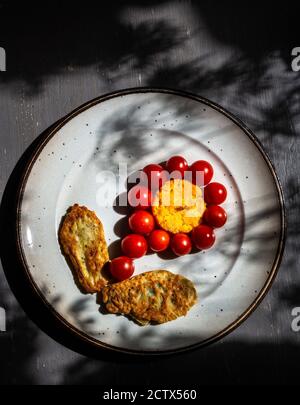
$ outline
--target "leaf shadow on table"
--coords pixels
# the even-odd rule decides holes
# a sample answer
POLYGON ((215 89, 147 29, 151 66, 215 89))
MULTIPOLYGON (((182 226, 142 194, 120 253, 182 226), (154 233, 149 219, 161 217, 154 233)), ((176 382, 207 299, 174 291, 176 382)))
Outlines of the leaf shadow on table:
POLYGON ((121 0, 110 3, 106 2, 97 6, 81 3, 80 7, 56 1, 40 4, 29 0, 26 4, 3 1, 0 18, 0 33, 1 39, 0 46, 4 46, 7 57, 7 68, 5 74, 0 76, 0 82, 10 83, 12 87, 15 82, 23 81, 28 84, 27 95, 33 95, 42 90, 46 79, 56 74, 63 74, 75 72, 79 68, 93 66, 99 73, 99 78, 109 72, 116 72, 119 78, 127 73, 122 68, 127 66, 130 60, 132 68, 142 69, 151 64, 155 56, 172 48, 182 40, 175 28, 163 20, 142 23, 134 27, 122 20, 122 12, 129 4, 121 0))
MULTIPOLYGON (((233 11, 222 5, 217 13, 212 6, 198 2, 191 2, 197 16, 205 21, 207 30, 223 45, 237 47, 241 52, 225 59, 222 64, 214 67, 205 63, 205 56, 181 62, 168 61, 169 51, 186 46, 181 33, 164 21, 144 25, 134 28, 121 22, 119 17, 124 3, 120 1, 118 12, 113 4, 104 15, 95 14, 91 20, 83 15, 62 20, 53 3, 50 10, 43 5, 43 15, 49 14, 50 19, 44 20, 36 17, 37 9, 28 17, 24 18, 22 11, 16 16, 13 2, 4 6, 11 7, 8 14, 1 9, 0 26, 1 38, 8 54, 8 70, 1 78, 1 82, 18 86, 19 81, 25 80, 28 85, 28 93, 32 96, 42 90, 46 78, 79 67, 95 66, 101 72, 113 71, 116 82, 121 81, 129 61, 134 60, 139 69, 147 71, 147 85, 177 87, 206 95, 220 93, 215 98, 242 117, 255 131, 262 131, 261 138, 267 146, 277 137, 283 146, 285 137, 298 137, 294 124, 299 116, 299 77, 289 71, 288 75, 294 83, 277 93, 272 76, 272 60, 270 56, 274 51, 284 65, 278 79, 285 80, 286 71, 290 69, 290 52, 298 35, 299 25, 294 19, 298 16, 289 5, 272 5, 272 15, 266 5, 245 10, 243 3, 233 11), (244 104, 237 107, 235 101, 238 94, 243 94, 252 106, 250 114, 244 104), (254 100, 261 94, 270 95, 263 104, 254 100), (97 38, 97 42, 88 43, 90 38, 97 38), (160 66, 154 63, 156 58, 161 62, 160 66), (284 25, 283 20, 290 21, 284 25)), ((67 331, 57 326, 57 321, 40 302, 32 290, 16 256, 14 235, 15 199, 18 183, 28 157, 36 144, 37 140, 24 155, 12 174, 5 190, 0 211, 0 227, 5 237, 1 246, 1 259, 11 288, 28 315, 47 333, 59 342, 88 357, 74 362, 64 370, 61 382, 68 384, 135 383, 139 384, 191 382, 195 384, 212 383, 287 383, 296 382, 299 374, 300 352, 295 333, 291 332, 285 340, 280 340, 275 333, 272 337, 273 342, 245 339, 238 335, 207 348, 182 355, 154 359, 145 357, 139 359, 103 351, 96 353, 67 331), (92 358, 104 360, 101 364, 92 358)), ((298 232, 300 226, 299 205, 299 179, 294 175, 285 185, 288 226, 287 249, 289 253, 284 259, 282 271, 296 281, 288 283, 280 271, 272 293, 276 299, 272 311, 286 319, 286 327, 290 328, 290 313, 292 306, 299 306, 299 280, 295 270, 300 263, 296 254, 300 247, 298 232)), ((14 347, 11 346, 12 335, 1 335, 1 381, 25 383, 34 383, 31 371, 27 365, 39 351, 37 329, 19 308, 11 306, 14 328, 14 347)), ((271 325, 270 311, 263 307, 260 312, 271 325)), ((1 305, 7 306, 5 294, 1 294, 1 305)), ((284 147, 277 153, 286 153, 284 147)), ((148 2, 154 6, 161 2, 148 2)))
MULTIPOLYGON (((82 68, 90 66, 99 73, 99 80, 109 81, 114 89, 118 83, 131 82, 128 75, 129 69, 143 73, 144 85, 153 86, 176 87, 206 95, 214 96, 241 117, 246 119, 253 129, 265 131, 267 136, 276 134, 295 135, 295 128, 291 119, 299 114, 296 107, 300 84, 299 75, 291 70, 291 52, 299 32, 297 16, 292 7, 285 5, 273 5, 271 13, 267 5, 254 6, 236 5, 233 9, 224 4, 216 6, 213 2, 201 2, 193 1, 184 9, 193 13, 195 28, 187 38, 185 29, 162 16, 135 23, 123 17, 127 10, 142 7, 147 12, 164 7, 165 1, 150 1, 141 6, 134 0, 126 2, 120 0, 110 5, 101 6, 93 12, 90 5, 81 5, 79 9, 56 2, 40 5, 30 1, 23 5, 15 6, 14 2, 3 1, 0 18, 1 45, 5 47, 7 55, 7 71, 0 76, 0 82, 9 84, 18 91, 20 82, 27 83, 28 96, 41 92, 48 78, 58 75, 64 76, 82 68), (221 44, 219 49, 213 42, 211 52, 216 52, 216 58, 205 50, 201 51, 201 29, 221 44), (241 93, 251 104, 251 112, 235 102, 241 93), (199 48, 199 53, 188 53, 187 48, 192 45, 199 48), (266 102, 256 101, 256 96, 265 94, 266 102), (289 80, 291 84, 277 92, 276 86, 286 84, 289 80), (186 57, 174 59, 175 52, 186 57), (226 51, 230 46, 234 51, 226 51), (223 46, 224 51, 217 55, 223 46)), ((182 10, 176 2, 174 9, 182 10)))

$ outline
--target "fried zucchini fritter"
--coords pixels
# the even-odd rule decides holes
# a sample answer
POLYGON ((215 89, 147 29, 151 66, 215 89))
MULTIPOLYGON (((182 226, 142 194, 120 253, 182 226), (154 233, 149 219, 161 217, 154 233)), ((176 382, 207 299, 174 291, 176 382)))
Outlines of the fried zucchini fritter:
POLYGON ((78 278, 78 281, 84 291, 91 293, 98 292, 107 284, 108 280, 105 276, 103 269, 104 264, 109 260, 108 250, 104 234, 103 225, 94 212, 83 206, 76 204, 70 208, 65 217, 59 231, 59 239, 65 255, 69 258, 78 278))
POLYGON ((156 270, 143 273, 130 279, 106 286, 102 290, 102 298, 108 312, 113 313, 119 313, 130 316, 135 319, 138 323, 144 325, 150 322, 157 323, 162 323, 173 320, 181 316, 186 315, 187 311, 194 305, 197 299, 197 294, 194 286, 192 282, 183 276, 175 274, 165 270, 156 270))

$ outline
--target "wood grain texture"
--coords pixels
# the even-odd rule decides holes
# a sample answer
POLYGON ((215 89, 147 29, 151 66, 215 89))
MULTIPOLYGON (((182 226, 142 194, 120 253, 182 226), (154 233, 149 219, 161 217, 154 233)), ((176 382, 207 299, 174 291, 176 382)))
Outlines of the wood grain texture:
POLYGON ((228 9, 224 6, 187 1, 177 2, 152 1, 143 6, 136 1, 126 3, 120 2, 108 9, 92 10, 83 8, 81 14, 57 18, 50 9, 35 11, 36 15, 22 14, 15 16, 12 9, 3 9, 0 19, 0 45, 7 50, 7 72, 0 72, 0 191, 2 195, 11 172, 25 149, 49 126, 79 105, 99 95, 118 89, 139 86, 165 86, 194 92, 217 102, 241 118, 257 135, 273 162, 284 190, 289 224, 287 246, 279 274, 271 290, 254 314, 233 333, 210 347, 176 357, 138 361, 93 360, 62 346, 38 328, 24 313, 8 286, 4 273, 0 271, 0 306, 7 310, 7 332, 0 332, 0 383, 61 384, 65 383, 154 384, 163 380, 165 384, 188 381, 197 384, 274 382, 280 384, 296 381, 300 363, 300 332, 292 332, 292 308, 300 306, 299 239, 299 199, 300 145, 298 139, 300 120, 300 74, 291 70, 291 50, 299 40, 293 28, 294 18, 290 10, 273 6, 272 12, 265 8, 228 9))

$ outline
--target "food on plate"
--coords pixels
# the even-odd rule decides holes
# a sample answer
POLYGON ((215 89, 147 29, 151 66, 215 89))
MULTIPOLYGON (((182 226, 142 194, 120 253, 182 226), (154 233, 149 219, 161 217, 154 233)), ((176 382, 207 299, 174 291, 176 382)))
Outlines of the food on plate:
POLYGON ((197 226, 197 227, 193 229, 192 234, 192 238, 194 243, 197 248, 201 250, 208 249, 214 245, 215 241, 215 234, 213 228, 207 225, 201 224, 197 226))
POLYGON ((211 205, 206 208, 203 219, 204 219, 205 223, 215 228, 218 228, 224 226, 227 220, 227 214, 225 210, 221 207, 217 205, 211 205))
POLYGON ((169 233, 163 230, 159 229, 154 229, 151 233, 148 238, 148 243, 151 250, 155 252, 161 252, 167 249, 169 245, 170 241, 170 238, 169 233))
POLYGON ((153 215, 150 212, 142 210, 139 210, 135 212, 129 217, 129 226, 132 231, 139 234, 148 234, 154 229, 155 223, 153 215))
POLYGON ((124 281, 106 286, 102 290, 102 298, 108 312, 118 314, 128 315, 137 321, 140 325, 145 325, 149 323, 162 323, 173 320, 186 314, 191 307, 196 303, 197 295, 195 288, 192 282, 186 278, 180 275, 174 274, 166 270, 156 270, 143 273, 124 281))
POLYGON ((151 191, 146 187, 138 184, 131 188, 128 193, 128 202, 131 207, 139 209, 146 209, 151 207, 151 205, 153 198, 151 191))
POLYGON ((212 182, 205 187, 204 192, 204 198, 206 203, 210 205, 218 205, 223 203, 226 199, 227 195, 227 191, 224 185, 220 183, 216 182, 212 182))
POLYGON ((214 171, 212 165, 208 162, 203 160, 200 160, 196 161, 191 165, 189 170, 192 172, 192 181, 193 183, 198 185, 199 186, 206 186, 211 180, 213 176, 214 171))
POLYGON ((108 251, 104 233, 103 226, 101 222, 94 212, 85 207, 74 204, 68 211, 63 221, 59 231, 59 239, 64 253, 71 263, 76 273, 78 281, 85 292, 92 293, 100 291, 107 283, 108 279, 104 273, 104 265, 109 259, 108 251))
POLYGON ((121 244, 122 250, 126 256, 136 259, 141 257, 145 255, 147 253, 147 249, 148 247, 146 239, 141 235, 135 234, 129 234, 122 240, 121 244))
POLYGON ((192 243, 190 237, 186 234, 182 233, 178 233, 174 235, 173 236, 171 240, 171 248, 174 253, 178 256, 182 256, 190 253, 192 248, 192 243))
POLYGON ((128 257, 124 256, 119 256, 121 257, 114 258, 110 263, 110 270, 112 275, 116 280, 121 281, 131 277, 133 275, 135 267, 132 259, 128 257))
MULTIPOLYGON (((137 209, 128 217, 129 227, 133 233, 146 236, 149 248, 152 252, 161 252, 169 248, 178 256, 190 253, 193 246, 198 249, 207 249, 215 243, 215 234, 212 228, 220 228, 226 223, 227 219, 226 211, 218 205, 223 203, 227 196, 227 190, 223 184, 216 182, 211 182, 214 174, 214 167, 206 160, 197 160, 189 166, 187 160, 182 156, 173 156, 162 164, 150 163, 141 170, 141 182, 128 191, 128 199, 130 206, 137 209), (149 211, 150 206, 152 210, 153 217, 149 211), (196 228, 195 232, 191 233, 196 228)), ((143 256, 146 251, 145 243, 140 242, 138 247, 136 238, 132 236, 122 244, 124 253, 134 259, 143 256), (139 249, 138 253, 131 250, 139 249)))
POLYGON ((213 168, 209 162, 202 160, 195 161, 190 167, 183 156, 173 156, 162 166, 154 163, 145 166, 141 172, 141 182, 135 185, 128 191, 127 198, 131 209, 128 218, 128 224, 131 231, 121 240, 121 247, 124 255, 112 259, 109 264, 110 276, 104 273, 104 265, 109 261, 109 257, 102 224, 94 212, 83 206, 76 204, 69 209, 59 230, 59 238, 63 251, 72 264, 80 284, 85 292, 93 293, 101 291, 103 301, 108 312, 130 316, 142 325, 150 323, 162 323, 173 320, 186 314, 195 303, 197 298, 196 290, 192 282, 183 276, 174 274, 166 270, 154 270, 132 277, 135 267, 133 259, 141 258, 149 251, 162 252, 169 248, 178 256, 189 254, 194 246, 199 250, 208 249, 214 245, 216 237, 213 229, 221 227, 226 223, 227 217, 226 211, 220 206, 227 198, 227 190, 221 183, 211 182, 214 172, 213 168))
POLYGON ((188 170, 188 164, 185 158, 181 156, 172 156, 166 163, 166 167, 169 173, 173 173, 173 176, 177 178, 181 178, 182 179, 186 170, 188 170), (174 172, 177 172, 177 176, 176 176, 174 172))
POLYGON ((161 165, 155 164, 149 164, 143 168, 143 172, 147 175, 147 187, 152 191, 157 189, 161 187, 168 179, 169 178, 168 173, 161 165))
POLYGON ((203 198, 201 189, 197 186, 186 180, 176 179, 172 179, 164 184, 157 193, 152 204, 152 210, 157 222, 161 228, 174 234, 183 232, 184 233, 188 233, 199 224, 204 213, 205 209, 205 203, 203 198))

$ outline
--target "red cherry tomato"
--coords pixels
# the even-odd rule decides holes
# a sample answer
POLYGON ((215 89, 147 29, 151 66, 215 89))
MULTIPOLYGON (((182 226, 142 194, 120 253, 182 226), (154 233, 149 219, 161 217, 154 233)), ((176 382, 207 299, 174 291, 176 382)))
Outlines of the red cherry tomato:
POLYGON ((178 233, 173 236, 173 237, 171 241, 171 247, 173 251, 177 256, 181 256, 190 253, 192 246, 191 240, 188 235, 187 235, 183 233, 178 233))
POLYGON ((165 171, 163 167, 157 164, 149 164, 143 168, 143 170, 146 174, 147 175, 148 183, 147 185, 149 189, 153 192, 155 191, 163 185, 168 179, 168 175, 167 171, 165 171))
POLYGON ((149 234, 154 228, 155 223, 154 218, 151 213, 148 212, 143 210, 139 210, 135 212, 129 217, 129 226, 132 231, 139 234, 149 234))
POLYGON ((131 207, 142 209, 146 209, 150 207, 152 202, 153 197, 151 191, 147 188, 141 185, 136 185, 129 190, 128 195, 128 202, 131 207))
POLYGON ((131 258, 139 258, 146 254, 147 250, 147 243, 146 239, 142 236, 137 234, 131 234, 129 235, 128 235, 122 240, 121 245, 124 254, 131 258))
POLYGON ((227 219, 227 215, 225 210, 221 207, 217 205, 210 205, 212 206, 208 206, 204 213, 204 219, 207 224, 215 228, 217 228, 221 227, 226 223, 227 219))
POLYGON ((200 186, 204 186, 208 184, 211 180, 213 176, 214 171, 212 165, 208 162, 203 160, 199 160, 195 162, 190 166, 190 169, 192 173, 192 177, 193 183, 198 185, 200 186), (200 175, 197 176, 197 172, 200 172, 200 175), (201 173, 203 173, 203 177, 202 179, 201 173), (200 179, 196 178, 200 176, 200 179))
POLYGON ((170 241, 170 237, 169 235, 166 231, 162 230, 153 230, 149 236, 148 241, 150 248, 155 252, 160 252, 165 250, 168 246, 170 241))
POLYGON ((167 169, 169 173, 175 172, 175 171, 180 173, 180 176, 174 176, 177 177, 184 178, 184 173, 187 169, 188 171, 188 164, 186 160, 181 156, 173 156, 167 161, 166 166, 167 169))
POLYGON ((113 277, 119 281, 121 281, 131 277, 134 272, 134 264, 132 259, 123 255, 112 260, 110 264, 110 270, 113 277))
POLYGON ((201 224, 199 225, 193 229, 192 234, 192 239, 196 247, 201 250, 205 249, 209 249, 214 244, 215 240, 215 235, 214 231, 212 227, 205 225, 201 224))
POLYGON ((205 187, 204 192, 204 198, 206 203, 210 205, 218 205, 223 203, 226 199, 227 195, 227 191, 224 185, 220 183, 214 182, 212 182, 205 187))

